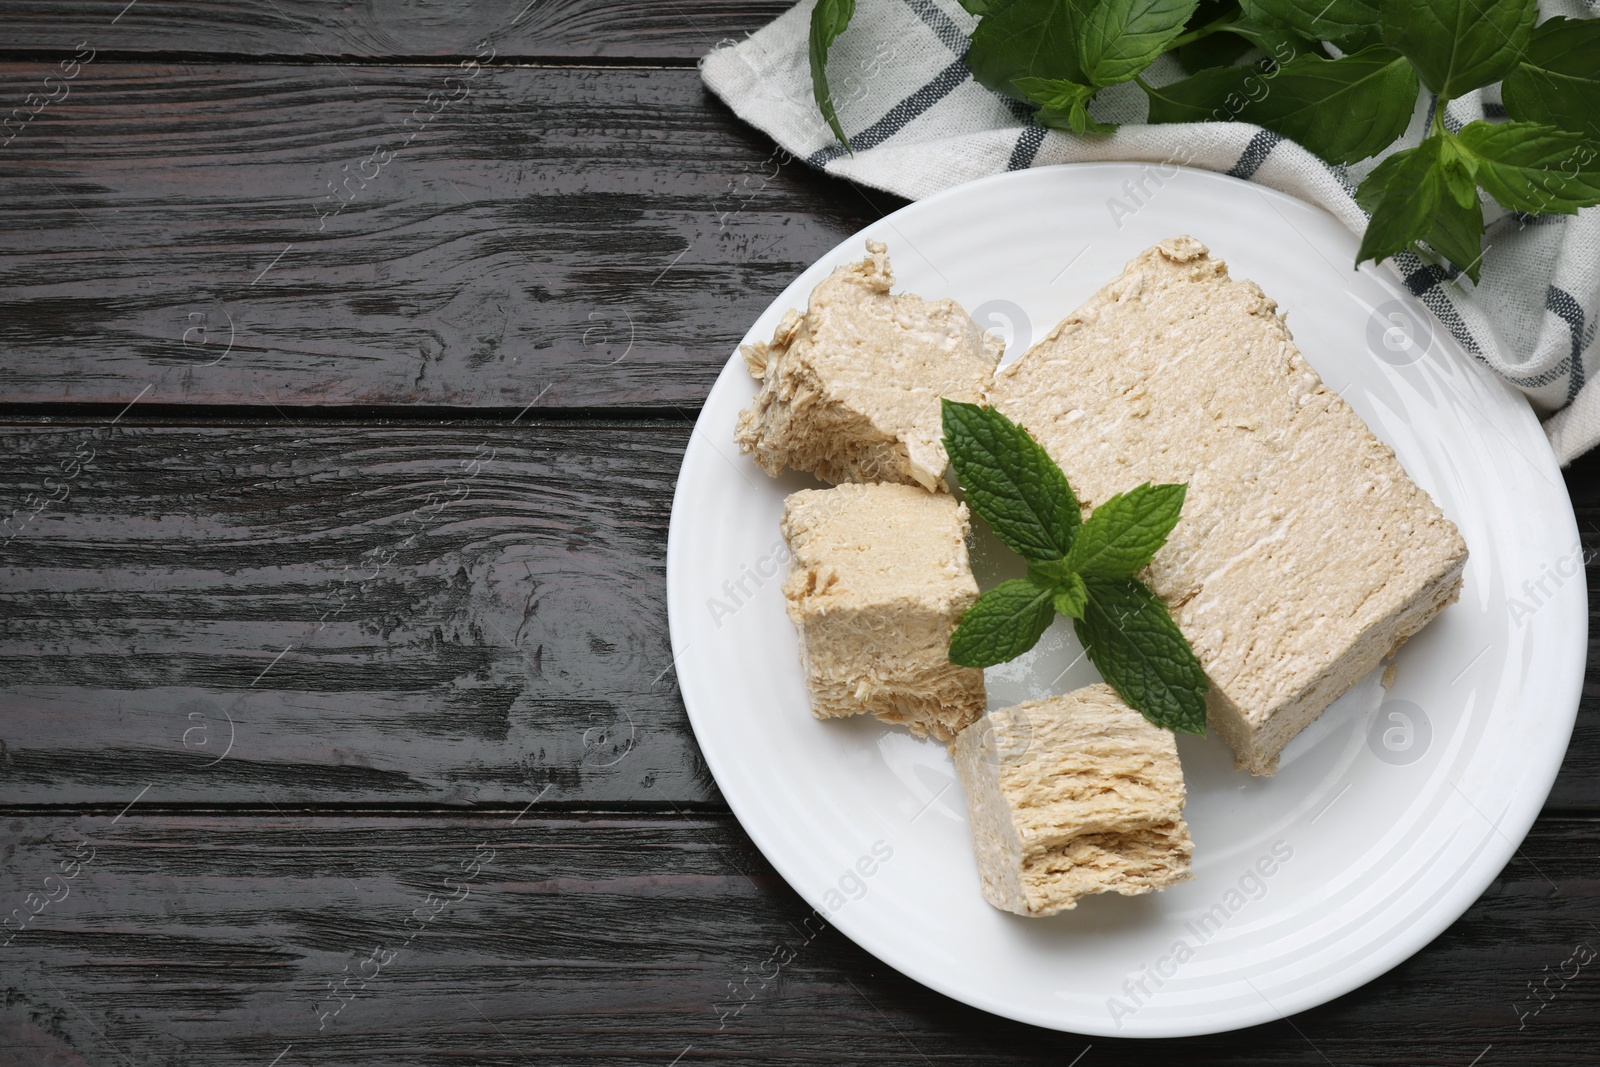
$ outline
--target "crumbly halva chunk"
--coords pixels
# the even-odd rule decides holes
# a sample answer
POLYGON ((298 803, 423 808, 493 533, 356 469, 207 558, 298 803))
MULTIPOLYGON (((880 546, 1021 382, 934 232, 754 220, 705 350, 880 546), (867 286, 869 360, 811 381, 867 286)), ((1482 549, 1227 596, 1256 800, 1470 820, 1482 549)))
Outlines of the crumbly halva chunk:
POLYGON ((1099 684, 1061 696, 991 711, 978 723, 964 730, 950 747, 965 791, 983 895, 995 907, 1024 916, 1044 916, 1075 908, 1079 897, 1107 891, 1136 896, 1188 879, 1193 848, 1183 816, 1185 789, 1173 733, 1155 726, 1125 704, 1109 685, 1099 684))
POLYGON ((791 552, 791 570, 783 588, 789 614, 799 632, 800 654, 816 717, 829 718, 870 713, 887 722, 903 724, 915 734, 947 741, 982 714, 986 700, 982 670, 954 666, 948 659, 949 640, 965 610, 979 597, 967 555, 968 511, 949 494, 931 494, 918 487, 893 484, 848 484, 825 490, 806 490, 788 496, 781 528, 791 552))
POLYGON ((995 374, 989 403, 1028 429, 1062 468, 1086 508, 1145 481, 1189 483, 1182 520, 1142 577, 1167 604, 1209 678, 1208 724, 1231 745, 1239 765, 1256 774, 1273 774, 1283 747, 1346 690, 1459 596, 1467 549, 1458 531, 1342 398, 1326 387, 1296 349, 1276 305, 1251 281, 1230 279, 1225 265, 1192 237, 1175 237, 1148 250, 1015 363, 995 374))
POLYGON ((828 482, 895 482, 940 491, 948 461, 942 443, 940 397, 975 403, 981 399, 1004 347, 1000 339, 981 330, 954 300, 928 301, 911 294, 889 295, 893 279, 885 245, 869 240, 867 259, 838 268, 812 291, 805 314, 790 310, 770 341, 745 346, 743 353, 749 372, 762 383, 752 406, 740 414, 734 440, 773 477, 788 467, 812 473, 828 482))

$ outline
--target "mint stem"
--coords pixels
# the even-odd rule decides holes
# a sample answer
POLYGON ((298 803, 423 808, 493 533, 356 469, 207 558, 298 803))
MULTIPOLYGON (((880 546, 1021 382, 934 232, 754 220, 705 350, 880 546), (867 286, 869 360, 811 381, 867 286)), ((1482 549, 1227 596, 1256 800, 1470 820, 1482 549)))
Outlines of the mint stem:
POLYGON ((1430 127, 1430 134, 1441 136, 1448 140, 1454 137, 1445 125, 1444 120, 1445 109, 1451 98, 1442 95, 1437 97, 1430 127))
POLYGON ((1231 13, 1221 17, 1206 25, 1179 36, 1172 41, 1168 48, 1169 52, 1195 41, 1230 28, 1237 22, 1240 17, 1238 13, 1231 13))

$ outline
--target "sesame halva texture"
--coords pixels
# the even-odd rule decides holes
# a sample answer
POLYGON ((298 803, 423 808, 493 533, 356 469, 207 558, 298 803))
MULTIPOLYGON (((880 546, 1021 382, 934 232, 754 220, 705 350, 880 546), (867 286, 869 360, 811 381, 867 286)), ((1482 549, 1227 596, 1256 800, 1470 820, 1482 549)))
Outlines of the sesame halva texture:
POLYGON ((967 556, 968 511, 949 494, 932 494, 918 487, 893 484, 846 484, 831 489, 799 491, 787 498, 781 528, 792 554, 790 574, 783 587, 788 612, 799 632, 801 658, 816 717, 831 718, 866 713, 946 741, 981 715, 986 702, 983 671, 951 664, 948 654, 950 638, 963 613, 979 596, 967 556))
POLYGON ((1174 237, 1149 248, 1019 360, 996 373, 988 398, 991 405, 1028 429, 1063 470, 1086 509, 1144 481, 1189 483, 1181 521, 1141 577, 1167 605, 1209 679, 1208 723, 1233 748, 1238 764, 1256 774, 1274 774, 1282 748, 1336 699, 1458 596, 1468 550, 1459 532, 1343 399, 1327 387, 1299 353, 1275 304, 1251 281, 1230 279, 1227 268, 1192 237, 1174 237))
POLYGON ((1174 736, 1127 706, 1109 686, 1100 683, 1060 696, 993 711, 962 732, 950 748, 967 797, 969 819, 984 897, 997 908, 1033 918, 1073 909, 1081 896, 1105 892, 1137 896, 1188 879, 1193 846, 1183 816, 1186 794, 1174 736))
POLYGON ((869 240, 867 258, 839 268, 812 291, 805 314, 789 310, 771 340, 743 347, 747 369, 762 384, 750 408, 740 413, 735 436, 738 446, 774 477, 788 467, 811 473, 828 482, 896 482, 940 491, 948 461, 942 443, 940 397, 978 403, 1003 350, 1003 341, 985 332, 952 300, 928 301, 911 294, 891 295, 892 275, 885 245, 869 240))

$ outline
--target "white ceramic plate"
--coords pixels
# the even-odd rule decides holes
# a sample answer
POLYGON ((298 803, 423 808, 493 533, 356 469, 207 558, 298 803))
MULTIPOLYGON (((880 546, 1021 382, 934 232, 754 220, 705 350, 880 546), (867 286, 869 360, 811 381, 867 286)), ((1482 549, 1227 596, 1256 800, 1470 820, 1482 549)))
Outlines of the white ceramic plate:
MULTIPOLYGON (((1461 529, 1471 552, 1462 598, 1402 649, 1391 689, 1369 676, 1288 747, 1275 779, 1236 773, 1220 739, 1179 738, 1195 849, 1192 881, 1147 897, 1095 896, 1056 918, 1028 920, 999 912, 981 898, 960 785, 944 747, 868 719, 821 722, 812 717, 780 588, 788 559, 777 527, 785 494, 818 483, 798 474, 771 480, 731 443, 737 414, 756 391, 736 352, 711 391, 684 460, 673 509, 666 571, 671 633, 679 684, 698 740, 723 794, 753 840, 794 889, 841 931, 889 965, 958 1000, 1026 1023, 1096 1035, 1181 1037, 1278 1020, 1356 988, 1414 954, 1467 909, 1514 854, 1552 785, 1571 733, 1586 653, 1587 599, 1576 525, 1557 465, 1527 404, 1464 355, 1387 270, 1352 269, 1358 242, 1332 216, 1282 194, 1210 172, 1186 170, 1154 182, 1150 165, 1090 164, 1025 170, 971 183, 903 208, 845 242, 799 277, 750 329, 745 341, 762 340, 837 265, 861 258, 867 236, 887 242, 899 291, 956 299, 983 323, 1006 330, 1012 359, 1153 242, 1187 232, 1278 301, 1307 360, 1345 397, 1461 529)), ((987 672, 991 708, 1071 689, 1098 679, 1061 619, 1027 657, 987 672)), ((999 580, 1004 553, 982 529, 972 555, 981 588, 999 580)))

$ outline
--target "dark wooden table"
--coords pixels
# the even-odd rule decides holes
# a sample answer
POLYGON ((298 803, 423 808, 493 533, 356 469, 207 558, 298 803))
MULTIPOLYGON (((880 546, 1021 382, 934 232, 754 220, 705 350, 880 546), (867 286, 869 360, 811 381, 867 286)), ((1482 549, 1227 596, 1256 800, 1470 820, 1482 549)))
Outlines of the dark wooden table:
MULTIPOLYGON (((836 932, 801 933, 808 912, 732 819, 699 754, 670 670, 662 572, 673 483, 698 405, 748 322, 812 259, 899 202, 813 173, 738 121, 702 88, 694 61, 718 40, 756 29, 784 5, 723 0, 486 0, 477 4, 6 0, 0 4, 0 100, 13 117, 0 136, 0 435, 0 914, 0 1063, 135 1065, 881 1063, 1575 1064, 1600 1062, 1600 960, 1573 970, 1578 945, 1600 947, 1600 696, 1591 684, 1564 770, 1534 831, 1482 900, 1423 952, 1365 988, 1296 1018, 1238 1033, 1164 1044, 1091 1039, 1013 1024, 948 1000, 887 969, 836 932), (797 954, 777 981, 747 1003, 729 992, 783 945, 797 954)), ((1600 461, 1567 473, 1586 546, 1600 545, 1600 461)))

